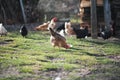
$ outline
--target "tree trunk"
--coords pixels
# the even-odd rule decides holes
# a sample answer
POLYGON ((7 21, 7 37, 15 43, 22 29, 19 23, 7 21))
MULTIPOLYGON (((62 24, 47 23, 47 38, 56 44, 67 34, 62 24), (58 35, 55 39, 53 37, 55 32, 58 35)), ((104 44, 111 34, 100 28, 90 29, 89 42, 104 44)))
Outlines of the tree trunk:
POLYGON ((97 39, 97 32, 98 34, 97 25, 97 20, 96 7, 96 0, 91 0, 91 35, 93 39, 97 39))

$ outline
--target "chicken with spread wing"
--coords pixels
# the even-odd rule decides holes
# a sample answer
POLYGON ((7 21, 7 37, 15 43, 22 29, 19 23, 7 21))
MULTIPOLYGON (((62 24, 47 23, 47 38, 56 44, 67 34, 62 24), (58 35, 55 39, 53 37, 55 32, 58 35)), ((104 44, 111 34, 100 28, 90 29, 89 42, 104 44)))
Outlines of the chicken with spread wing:
POLYGON ((61 47, 68 49, 68 48, 73 47, 69 44, 67 44, 65 37, 61 36, 60 34, 56 32, 51 28, 49 28, 51 34, 50 41, 52 45, 52 46, 56 47, 56 46, 60 48, 61 47))

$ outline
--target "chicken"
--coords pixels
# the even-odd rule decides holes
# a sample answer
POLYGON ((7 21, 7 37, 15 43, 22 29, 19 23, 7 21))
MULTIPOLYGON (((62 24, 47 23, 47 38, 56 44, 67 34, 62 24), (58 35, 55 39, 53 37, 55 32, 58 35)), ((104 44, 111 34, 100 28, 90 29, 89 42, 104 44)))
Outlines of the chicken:
POLYGON ((70 36, 71 35, 75 35, 75 33, 72 27, 71 26, 71 22, 65 22, 65 33, 70 36))
POLYGON ((50 22, 49 20, 47 23, 44 23, 36 27, 35 26, 35 30, 42 31, 47 31, 49 29, 47 29, 50 22))
POLYGON ((65 30, 65 23, 60 24, 59 26, 57 26, 55 30, 59 32, 59 31, 64 30, 65 30))
POLYGON ((80 28, 74 28, 75 34, 76 32, 76 37, 79 38, 86 38, 88 35, 88 27, 82 28, 84 27, 80 28))
POLYGON ((49 28, 55 29, 56 25, 57 18, 55 17, 53 18, 52 19, 49 24, 47 29, 49 30, 49 28))
POLYGON ((71 45, 67 44, 66 39, 62 36, 56 32, 51 28, 49 28, 51 34, 50 41, 53 47, 57 47, 56 46, 60 48, 61 47, 68 49, 68 48, 73 47, 71 45))
POLYGON ((3 35, 7 35, 7 31, 3 25, 2 24, 1 22, 0 25, 0 35, 2 36, 3 35))
POLYGON ((110 38, 112 36, 113 32, 112 26, 110 29, 111 30, 107 30, 106 26, 104 27, 102 27, 100 36, 105 40, 106 39, 110 38))
POLYGON ((27 37, 26 36, 28 33, 28 31, 25 25, 22 25, 20 29, 20 32, 23 37, 27 37))

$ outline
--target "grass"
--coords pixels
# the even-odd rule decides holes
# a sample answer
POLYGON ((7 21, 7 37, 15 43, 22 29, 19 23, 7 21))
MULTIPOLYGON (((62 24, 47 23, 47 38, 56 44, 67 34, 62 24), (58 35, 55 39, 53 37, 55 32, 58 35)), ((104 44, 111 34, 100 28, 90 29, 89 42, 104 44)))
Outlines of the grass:
POLYGON ((119 73, 120 75, 120 62, 119 64, 120 58, 119 59, 120 54, 120 43, 118 42, 113 42, 106 40, 107 41, 101 40, 95 40, 90 38, 86 39, 76 39, 75 36, 71 37, 66 37, 68 43, 73 45, 73 47, 69 49, 60 48, 53 48, 50 43, 49 41, 50 35, 48 31, 43 32, 39 31, 40 32, 30 31, 27 37, 28 38, 24 38, 17 32, 11 32, 6 36, 0 37, 0 80, 26 80, 30 79, 35 80, 52 80, 60 73, 62 77, 62 80, 110 80, 114 79, 115 80, 119 80, 120 78, 119 73))

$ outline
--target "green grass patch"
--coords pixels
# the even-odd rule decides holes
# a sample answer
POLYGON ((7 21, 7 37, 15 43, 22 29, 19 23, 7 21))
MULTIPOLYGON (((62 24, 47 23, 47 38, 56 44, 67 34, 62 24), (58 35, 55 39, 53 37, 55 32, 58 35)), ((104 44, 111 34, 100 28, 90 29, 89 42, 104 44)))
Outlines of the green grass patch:
MULTIPOLYGON (((73 77, 69 75, 66 75, 68 79, 62 79, 65 80, 69 79, 70 80, 84 80, 82 77, 76 77, 77 74, 82 73, 79 71, 73 71, 75 70, 85 68, 87 67, 91 69, 92 72, 98 71, 102 72, 102 70, 108 72, 108 73, 103 74, 105 75, 104 77, 114 74, 112 73, 118 68, 119 71, 119 68, 114 66, 113 65, 113 69, 109 69, 112 67, 104 67, 99 69, 93 68, 96 65, 102 66, 103 65, 113 64, 117 66, 119 66, 119 63, 116 63, 119 61, 120 51, 120 43, 111 42, 109 41, 99 40, 95 40, 90 38, 86 39, 76 39, 76 37, 75 36, 71 37, 66 37, 68 43, 73 45, 73 47, 69 49, 60 48, 60 49, 56 47, 57 48, 52 47, 50 43, 50 33, 47 31, 44 32, 40 31, 37 32, 33 31, 29 31, 29 33, 26 38, 24 38, 17 32, 11 32, 5 37, 0 37, 0 71, 1 71, 0 75, 2 75, 6 73, 2 70, 6 70, 6 71, 12 66, 18 69, 19 75, 20 76, 11 76, 1 77, 0 80, 17 80, 24 79, 25 76, 22 75, 31 76, 31 74, 33 79, 37 79, 40 78, 41 75, 43 79, 45 78, 47 80, 53 79, 49 76, 46 75, 50 75, 50 72, 56 72, 56 74, 61 70, 66 73, 69 72, 74 72, 73 77), (113 56, 114 57, 109 57, 109 56, 113 56), (37 74, 35 73, 38 72, 37 74)), ((99 75, 94 75, 97 73, 92 73, 89 78, 85 78, 85 80, 93 80, 99 75)), ((119 76, 116 74, 113 77, 119 76)), ((104 76, 102 75, 100 74, 100 76, 104 76)))

